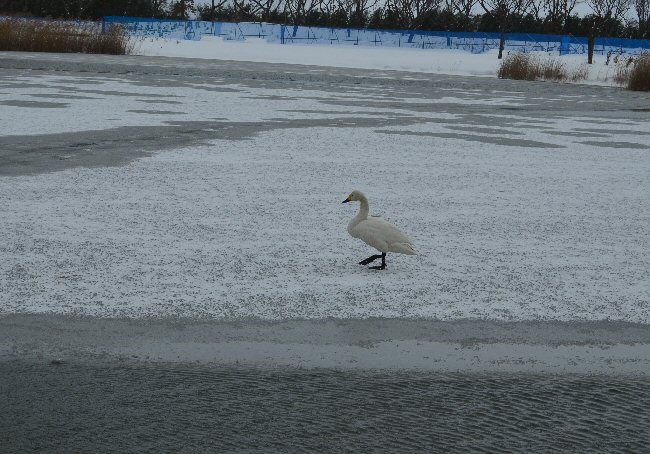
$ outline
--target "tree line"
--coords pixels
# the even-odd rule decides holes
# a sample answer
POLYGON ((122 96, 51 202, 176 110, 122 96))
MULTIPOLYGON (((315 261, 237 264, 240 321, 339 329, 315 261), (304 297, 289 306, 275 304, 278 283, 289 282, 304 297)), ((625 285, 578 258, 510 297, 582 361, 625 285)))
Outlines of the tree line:
POLYGON ((339 27, 480 32, 513 32, 563 34, 578 36, 602 36, 650 39, 650 0, 586 0, 590 13, 581 17, 575 13, 577 0, 212 0, 208 3, 196 4, 194 0, 113 0, 109 2, 102 0, 0 0, 0 13, 6 14, 69 19, 85 19, 96 20, 109 15, 175 19, 195 18, 210 21, 259 21, 300 25, 339 27))

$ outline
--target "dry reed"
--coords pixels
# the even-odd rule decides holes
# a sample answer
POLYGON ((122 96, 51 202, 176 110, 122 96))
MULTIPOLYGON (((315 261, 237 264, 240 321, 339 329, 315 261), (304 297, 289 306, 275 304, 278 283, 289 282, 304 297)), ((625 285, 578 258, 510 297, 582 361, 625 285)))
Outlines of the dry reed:
POLYGON ((0 51, 54 52, 67 53, 88 53, 122 55, 131 53, 133 49, 133 42, 121 27, 111 27, 103 34, 95 24, 87 25, 53 21, 18 19, 0 20, 0 51))
POLYGON ((629 74, 629 80, 627 86, 628 89, 635 91, 650 91, 650 54, 641 54, 636 60, 629 74))
POLYGON ((566 64, 559 58, 550 57, 545 59, 526 53, 518 52, 507 55, 500 66, 497 74, 499 78, 522 80, 550 80, 560 82, 570 80, 574 82, 578 82, 587 78, 588 74, 588 68, 581 66, 571 73, 567 69, 566 64))
POLYGON ((529 54, 518 52, 517 53, 509 54, 504 58, 498 70, 497 74, 499 78, 521 80, 536 80, 538 77, 538 70, 535 59, 529 54))

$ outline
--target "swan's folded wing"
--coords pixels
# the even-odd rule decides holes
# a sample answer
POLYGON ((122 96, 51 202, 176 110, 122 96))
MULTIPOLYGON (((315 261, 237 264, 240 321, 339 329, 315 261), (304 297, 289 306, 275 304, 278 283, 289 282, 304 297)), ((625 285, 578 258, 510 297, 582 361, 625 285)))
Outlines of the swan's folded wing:
POLYGON ((383 252, 396 252, 411 255, 417 253, 412 241, 396 227, 382 219, 374 218, 370 218, 361 222, 354 228, 356 236, 371 246, 383 252))
POLYGON ((416 249, 414 244, 410 243, 394 243, 390 245, 390 251, 404 254, 409 255, 417 255, 418 253, 417 249, 416 249))

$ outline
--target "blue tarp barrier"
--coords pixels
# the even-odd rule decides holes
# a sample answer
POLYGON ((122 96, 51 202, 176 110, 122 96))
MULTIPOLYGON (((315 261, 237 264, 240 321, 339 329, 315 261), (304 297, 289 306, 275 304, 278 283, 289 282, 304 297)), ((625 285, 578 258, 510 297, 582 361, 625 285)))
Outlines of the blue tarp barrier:
MULTIPOLYGON (((172 39, 200 40, 203 35, 219 36, 227 40, 241 41, 252 37, 264 39, 268 42, 286 44, 318 44, 399 47, 430 49, 460 49, 474 53, 480 53, 499 48, 499 33, 396 30, 350 29, 298 26, 253 22, 230 23, 226 22, 184 21, 109 16, 104 18, 104 26, 118 24, 125 27, 132 35, 146 37, 158 37, 172 39)), ((557 52, 561 54, 587 54, 587 37, 516 33, 506 33, 506 50, 557 52)), ((618 38, 595 38, 595 53, 631 53, 650 52, 650 40, 638 40, 618 38)))

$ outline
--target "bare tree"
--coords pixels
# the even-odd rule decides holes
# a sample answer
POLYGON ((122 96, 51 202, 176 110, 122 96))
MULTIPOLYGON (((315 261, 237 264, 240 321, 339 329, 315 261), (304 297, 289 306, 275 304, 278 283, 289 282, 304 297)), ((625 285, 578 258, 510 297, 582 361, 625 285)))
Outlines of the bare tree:
POLYGON ((569 17, 573 11, 576 5, 576 0, 544 0, 544 7, 547 12, 547 16, 549 19, 555 32, 564 32, 565 30, 566 24, 569 17))
POLYGON ((630 7, 630 0, 587 0, 587 3, 592 10, 595 16, 606 19, 621 19, 630 7))
POLYGON ((283 0, 250 0, 252 7, 251 12, 255 15, 259 17, 262 21, 266 21, 270 16, 271 12, 278 9, 283 0))
POLYGON ((390 11, 392 13, 395 20, 395 25, 399 28, 410 28, 410 21, 409 14, 406 13, 406 10, 403 6, 403 0, 386 0, 385 5, 386 11, 390 11))
POLYGON ((151 3, 152 15, 155 16, 160 16, 162 15, 164 11, 166 6, 167 0, 152 0, 151 3))
POLYGON ((207 21, 216 21, 219 16, 219 14, 223 12, 224 7, 230 3, 230 0, 212 0, 210 4, 201 4, 196 7, 198 16, 200 20, 207 21))
POLYGON ((410 8, 412 16, 415 19, 429 12, 437 10, 440 6, 441 2, 440 0, 409 0, 408 5, 410 8))
POLYGON ((313 11, 318 10, 320 4, 320 0, 285 0, 284 6, 284 10, 293 25, 298 25, 313 11))
POLYGON ((538 21, 542 14, 545 9, 545 4, 546 0, 530 0, 529 8, 528 8, 527 12, 531 15, 538 21))
POLYGON ((397 13, 400 21, 405 28, 413 28, 419 23, 418 19, 421 19, 429 13, 437 10, 441 4, 441 0, 388 0, 386 3, 386 7, 397 13))
POLYGON ((350 14, 352 25, 359 28, 363 27, 365 24, 365 19, 371 10, 374 10, 376 6, 379 2, 379 0, 352 0, 354 7, 354 11, 350 14))
POLYGON ((477 0, 445 0, 445 9, 453 18, 456 23, 456 27, 460 26, 464 31, 472 31, 468 28, 473 26, 472 15, 473 10, 477 3, 477 0))
POLYGON ((477 3, 477 0, 445 0, 445 6, 447 10, 451 11, 454 15, 458 14, 466 18, 470 17, 473 9, 477 3))
POLYGON ((340 9, 340 4, 339 0, 319 0, 316 10, 321 12, 328 16, 328 17, 332 15, 336 10, 340 9))
POLYGON ((221 8, 226 5, 229 1, 230 0, 223 0, 219 1, 211 0, 211 12, 214 16, 216 10, 221 8))
POLYGON ((635 0, 634 3, 635 8, 638 18, 639 37, 645 39, 650 35, 650 0, 635 0))
POLYGON ((247 2, 247 0, 233 0, 233 7, 234 19, 235 21, 248 20, 253 20, 256 18, 252 12, 254 8, 252 4, 247 2))
POLYGON ((593 64, 593 55, 595 44, 595 38, 597 34, 609 32, 608 28, 614 23, 619 22, 629 10, 631 0, 587 0, 587 3, 590 7, 593 13, 593 19, 588 38, 588 64, 593 64))
POLYGON ((196 11, 196 8, 194 4, 194 0, 177 0, 171 4, 171 13, 172 17, 180 19, 185 20, 189 19, 189 14, 196 11))
POLYGON ((516 15, 523 15, 530 7, 531 0, 478 0, 479 4, 486 13, 491 15, 496 19, 500 34, 500 41, 498 58, 502 59, 504 47, 505 47, 505 33, 508 26, 508 21, 511 16, 516 15))

